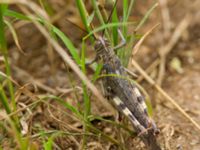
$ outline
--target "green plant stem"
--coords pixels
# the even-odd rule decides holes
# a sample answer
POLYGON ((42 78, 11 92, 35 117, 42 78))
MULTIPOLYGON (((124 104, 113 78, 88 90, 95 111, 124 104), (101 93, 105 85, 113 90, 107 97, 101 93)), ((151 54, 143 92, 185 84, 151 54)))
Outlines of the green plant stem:
MULTIPOLYGON (((99 20, 102 26, 103 25, 104 27, 105 23, 103 17, 98 7, 97 1, 95 0, 91 0, 92 2, 93 7, 95 11, 95 13, 99 20)), ((105 30, 106 37, 109 39, 110 39, 109 32, 108 34, 107 30, 105 30)))
POLYGON ((11 112, 11 111, 8 101, 7 102, 8 99, 5 94, 5 93, 1 84, 0 85, 0 98, 3 105, 5 109, 7 114, 10 114, 11 112))
MULTIPOLYGON (((79 13, 81 17, 81 19, 86 29, 86 30, 88 33, 91 32, 91 28, 89 23, 86 21, 88 21, 87 17, 88 19, 88 13, 82 0, 76 0, 77 8, 78 6, 79 13)), ((90 37, 91 42, 94 42, 94 38, 92 37, 90 37)))
MULTIPOLYGON (((118 28, 119 27, 113 27, 112 29, 113 39, 113 43, 115 47, 118 43, 118 30, 117 32, 118 28)), ((115 23, 119 22, 118 17, 116 6, 113 11, 112 18, 112 22, 115 23)))
POLYGON ((127 19, 126 19, 128 22, 128 19, 132 10, 134 2, 135 2, 135 0, 131 0, 128 10, 127 15, 127 19))
MULTIPOLYGON (((126 22, 128 18, 127 16, 128 8, 128 0, 124 0, 123 3, 123 22, 126 22)), ((126 35, 127 33, 127 27, 125 26, 123 26, 123 34, 126 35)))
MULTIPOLYGON (((82 82, 83 91, 84 103, 84 123, 83 121, 84 128, 84 132, 87 133, 88 133, 88 129, 87 124, 88 120, 89 122, 88 118, 89 114, 90 116, 91 105, 90 100, 88 95, 88 91, 86 86, 84 82, 82 82)), ((81 61, 82 62, 81 65, 82 70, 84 74, 86 74, 85 61, 85 44, 86 43, 82 42, 82 46, 81 61)), ((87 141, 87 136, 85 133, 83 136, 82 149, 86 149, 86 146, 85 148, 87 141)))
MULTIPOLYGON (((7 80, 10 97, 12 106, 12 108, 10 107, 8 98, 7 97, 5 94, 2 84, 0 83, 0 99, 5 109, 7 114, 9 114, 16 110, 16 106, 14 94, 14 89, 11 79, 10 81, 11 76, 11 72, 9 63, 8 58, 8 53, 6 40, 5 35, 5 29, 4 18, 4 13, 7 9, 7 5, 1 4, 0 7, 0 52, 3 54, 5 66, 6 74, 8 78, 7 80)), ((22 139, 21 132, 20 134, 19 127, 19 121, 17 115, 10 117, 8 117, 9 124, 10 124, 15 136, 17 142, 20 148, 20 149, 25 150, 27 149, 27 141, 22 139)))
POLYGON ((88 33, 89 32, 91 31, 90 25, 87 23, 87 18, 88 14, 83 1, 81 0, 76 0, 76 3, 79 10, 79 13, 81 17, 83 23, 88 33))
MULTIPOLYGON (((8 54, 6 40, 4 30, 4 25, 3 16, 4 10, 5 8, 3 4, 1 5, 0 6, 0 50, 2 53, 4 57, 4 60, 6 69, 6 73, 8 77, 11 77, 10 64, 9 66, 8 58, 8 54)), ((14 108, 12 108, 14 112, 16 109, 16 105, 14 95, 14 90, 12 82, 9 79, 8 81, 8 87, 10 95, 12 106, 14 108)))

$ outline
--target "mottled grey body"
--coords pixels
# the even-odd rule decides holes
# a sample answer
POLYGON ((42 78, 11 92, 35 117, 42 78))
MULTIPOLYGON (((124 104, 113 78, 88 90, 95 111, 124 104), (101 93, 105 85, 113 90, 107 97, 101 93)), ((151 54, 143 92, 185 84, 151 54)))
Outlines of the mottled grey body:
POLYGON ((106 95, 111 102, 116 106, 121 113, 128 117, 137 133, 140 135, 142 139, 145 143, 151 149, 159 150, 160 149, 156 142, 155 135, 158 131, 155 124, 154 123, 149 117, 147 113, 147 109, 146 105, 144 101, 144 98, 138 89, 134 84, 127 80, 120 77, 127 77, 127 76, 126 72, 119 59, 115 54, 114 50, 111 47, 108 41, 102 38, 100 38, 97 42, 95 46, 95 49, 97 53, 97 57, 96 58, 97 60, 102 62, 103 64, 102 74, 115 74, 118 76, 107 76, 102 79, 103 83, 106 93, 106 95), (152 146, 155 148, 151 148, 152 141, 155 146, 152 146))

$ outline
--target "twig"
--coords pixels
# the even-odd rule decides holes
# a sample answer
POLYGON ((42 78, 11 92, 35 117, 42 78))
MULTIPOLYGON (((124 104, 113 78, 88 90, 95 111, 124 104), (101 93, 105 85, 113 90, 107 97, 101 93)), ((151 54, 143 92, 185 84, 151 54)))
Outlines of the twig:
MULTIPOLYGON (((157 28, 160 24, 159 23, 155 25, 150 29, 150 30, 146 32, 143 36, 137 43, 134 47, 132 51, 133 51, 132 54, 133 55, 135 55, 138 51, 140 48, 140 47, 149 34, 152 33, 153 30, 157 28)), ((152 63, 152 66, 151 64, 149 69, 151 70, 151 68, 155 66, 155 67, 159 64, 156 64, 160 61, 158 60, 156 60, 156 61, 152 63)), ((126 70, 127 72, 134 77, 137 77, 137 75, 136 75, 131 71, 127 69, 126 70)), ((143 76, 139 76, 141 77, 137 80, 141 81, 143 78, 143 76)))
MULTIPOLYGON (((145 71, 148 75, 149 74, 159 65, 160 61, 161 60, 157 59, 152 63, 151 63, 145 71)), ((140 75, 137 80, 138 84, 140 82, 144 79, 144 76, 140 75)))
POLYGON ((137 78, 139 76, 136 74, 132 71, 126 68, 125 67, 125 71, 130 75, 133 77, 137 78))
POLYGON ((133 51, 132 54, 135 55, 138 51, 141 45, 146 38, 150 33, 152 33, 153 30, 157 28, 160 24, 158 23, 159 24, 154 25, 150 30, 146 32, 143 36, 137 43, 134 47, 132 51, 133 51))

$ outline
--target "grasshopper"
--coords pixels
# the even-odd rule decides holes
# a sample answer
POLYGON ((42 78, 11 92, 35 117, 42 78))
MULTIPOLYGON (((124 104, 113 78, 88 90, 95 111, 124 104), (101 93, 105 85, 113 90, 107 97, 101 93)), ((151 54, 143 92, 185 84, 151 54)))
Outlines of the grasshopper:
POLYGON ((107 75, 111 74, 110 76, 106 76, 102 78, 103 86, 105 90, 105 95, 110 102, 115 105, 115 107, 131 121, 133 127, 147 147, 148 149, 155 150, 159 150, 161 149, 156 140, 156 135, 160 132, 153 120, 150 119, 147 112, 147 107, 145 103, 144 97, 139 90, 136 85, 125 79, 118 77, 119 76, 128 77, 128 76, 118 57, 115 53, 115 51, 125 45, 125 40, 121 32, 118 29, 118 32, 122 40, 121 44, 113 48, 111 47, 110 42, 106 39, 102 37, 98 37, 95 44, 96 58, 91 62, 97 61, 103 64, 102 73, 107 75), (114 74, 116 76, 111 76, 114 74))

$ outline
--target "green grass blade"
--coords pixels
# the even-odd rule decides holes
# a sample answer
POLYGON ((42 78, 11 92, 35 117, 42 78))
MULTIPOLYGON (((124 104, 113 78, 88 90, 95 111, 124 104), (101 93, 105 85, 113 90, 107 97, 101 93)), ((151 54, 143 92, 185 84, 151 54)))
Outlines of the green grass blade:
MULTIPOLYGON (((117 32, 118 28, 119 27, 114 27, 112 28, 113 42, 113 43, 115 47, 118 43, 118 30, 117 32)), ((118 17, 117 10, 116 6, 113 11, 112 18, 112 23, 118 23, 119 22, 118 17)))
POLYGON ((4 14, 8 8, 8 4, 1 4, 0 8, 1 6, 1 12, 4 17, 4 14))
MULTIPOLYGON (((84 124, 83 122, 84 129, 84 133, 87 133, 88 131, 87 123, 88 121, 88 117, 90 113, 91 107, 90 101, 89 98, 87 89, 85 84, 83 82, 83 87, 82 85, 83 89, 84 103, 84 124)), ((83 137, 82 147, 84 150, 87 142, 87 135, 84 134, 83 137)))
POLYGON ((94 18, 95 14, 94 12, 89 16, 88 16, 87 20, 87 24, 90 25, 94 18))
MULTIPOLYGON (((127 14, 128 10, 129 0, 123 0, 123 16, 122 20, 123 18, 122 22, 127 22, 127 18, 129 18, 127 16, 128 12, 127 14)), ((127 33, 127 27, 125 26, 123 26, 123 34, 126 35, 127 33)))
POLYGON ((48 2, 47 0, 39 0, 40 5, 44 8, 43 9, 47 12, 49 16, 53 16, 54 12, 53 8, 52 7, 48 2))
POLYGON ((107 28, 117 27, 125 25, 133 25, 136 23, 134 22, 119 22, 115 23, 111 23, 103 25, 93 30, 87 35, 82 39, 85 40, 89 37, 95 33, 103 30, 107 28))
POLYGON ((11 10, 9 10, 9 9, 5 11, 4 15, 7 16, 12 17, 16 19, 24 20, 31 21, 31 19, 29 17, 15 11, 11 10))
POLYGON ((83 40, 82 44, 81 57, 81 67, 84 74, 86 74, 85 60, 85 43, 83 40))
MULTIPOLYGON (((123 22, 127 22, 129 18, 130 14, 131 13, 134 2, 134 0, 130 0, 130 3, 128 0, 124 0, 123 5, 123 22)), ((128 31, 127 26, 123 26, 123 33, 125 40, 127 37, 127 29, 128 31)))
MULTIPOLYGON (((127 22, 128 20, 133 7, 134 2, 136 1, 134 0, 127 1, 129 0, 124 0, 123 3, 123 22, 127 22)), ((121 59, 124 66, 127 66, 129 58, 130 53, 129 51, 131 50, 123 48, 121 48, 123 49, 117 52, 119 53, 117 53, 120 58, 121 59)), ((128 29, 127 26, 123 26, 123 32, 122 32, 124 37, 126 40, 127 42, 129 39, 127 32, 128 29)))
POLYGON ((123 22, 126 22, 127 20, 127 16, 128 12, 127 14, 128 10, 129 0, 123 0, 123 22))
MULTIPOLYGON (((90 108, 91 106, 88 94, 87 94, 88 92, 85 84, 83 81, 82 85, 83 84, 84 101, 84 110, 85 108, 84 113, 84 119, 87 120, 87 116, 90 115, 90 108)), ((82 44, 82 48, 81 61, 81 67, 84 74, 86 74, 85 61, 85 44, 83 40, 82 44)))
POLYGON ((144 23, 146 22, 150 15, 153 11, 158 5, 158 3, 155 3, 147 12, 143 18, 142 19, 137 26, 135 30, 136 31, 141 28, 144 23))
MULTIPOLYGON (((96 15, 101 25, 102 26, 106 25, 106 24, 102 15, 100 11, 98 6, 98 2, 95 0, 91 0, 92 4, 93 7, 96 15)), ((110 38, 109 34, 107 30, 105 30, 105 31, 106 36, 109 40, 110 38)))
MULTIPOLYGON (((8 57, 7 45, 5 35, 5 29, 4 18, 4 14, 7 9, 8 5, 5 5, 1 4, 0 7, 0 52, 3 54, 6 71, 6 75, 9 77, 11 77, 10 64, 9 66, 8 57)), ((8 99, 5 94, 5 92, 1 84, 0 87, 0 95, 1 101, 3 105, 5 110, 6 110, 7 114, 9 114, 13 111, 16 111, 16 106, 14 94, 14 88, 12 83, 11 80, 7 79, 8 83, 8 88, 12 105, 12 109, 9 104, 8 99)), ((25 150, 27 146, 27 145, 26 141, 22 139, 21 133, 19 131, 18 121, 19 123, 17 116, 14 116, 9 118, 9 122, 14 132, 15 137, 17 142, 19 145, 20 149, 25 150)))
POLYGON ((101 72, 103 65, 102 64, 98 64, 96 67, 95 72, 92 78, 92 81, 93 83, 98 79, 99 75, 101 72))
POLYGON ((44 150, 52 150, 53 146, 53 140, 51 136, 49 139, 48 137, 48 139, 45 143, 44 141, 44 145, 43 143, 44 150))
POLYGON ((70 52, 72 56, 76 62, 76 63, 80 65, 81 63, 80 56, 79 58, 78 51, 74 46, 70 39, 61 31, 56 27, 54 26, 52 26, 52 30, 63 42, 70 52))
POLYGON ((126 18, 127 16, 126 21, 128 21, 128 19, 131 13, 133 6, 133 5, 135 1, 136 0, 131 0, 128 10, 127 14, 126 18))
POLYGON ((15 43, 17 47, 21 53, 24 53, 22 50, 21 46, 20 46, 17 34, 14 28, 11 23, 5 20, 5 22, 9 29, 13 37, 15 43))
POLYGON ((5 94, 4 90, 1 84, 0 85, 0 100, 3 106, 6 111, 7 114, 10 114, 11 112, 10 105, 9 107, 8 99, 5 94))
MULTIPOLYGON (((72 56, 76 62, 76 63, 80 65, 81 63, 78 53, 78 51, 74 46, 68 37, 61 31, 56 27, 52 25, 51 28, 52 26, 52 32, 56 34, 63 42, 70 52, 72 56)), ((26 20, 30 21, 31 19, 29 17, 17 12, 13 11, 7 10, 5 14, 8 16, 9 16, 20 19, 21 20, 26 20)), ((49 23, 45 23, 47 22, 41 18, 37 18, 37 22, 38 21, 42 23, 48 24, 49 23)))
POLYGON ((91 105, 90 100, 88 95, 88 91, 86 87, 86 85, 83 85, 84 100, 84 120, 87 121, 87 117, 90 115, 91 109, 91 105))
POLYGON ((94 8, 95 13, 101 24, 102 25, 106 24, 105 23, 102 15, 98 7, 98 3, 97 5, 98 2, 95 0, 91 0, 93 8, 94 8))
MULTIPOLYGON (((8 57, 7 46, 5 35, 5 30, 4 32, 5 26, 3 16, 5 10, 6 12, 6 6, 2 4, 1 6, 0 4, 0 52, 2 52, 5 62, 6 72, 7 76, 11 77, 9 76, 11 76, 10 66, 8 61, 8 57)), ((12 83, 9 79, 8 81, 8 86, 9 92, 11 99, 12 106, 14 111, 16 110, 16 105, 14 95, 14 88, 12 83)))
POLYGON ((76 0, 76 2, 79 12, 80 15, 83 23, 85 27, 88 32, 91 32, 90 24, 88 24, 87 20, 88 22, 88 13, 86 9, 83 1, 81 0, 76 0))
POLYGON ((0 48, 1 52, 5 55, 7 51, 7 47, 6 42, 4 30, 5 24, 4 23, 3 16, 5 8, 3 6, 5 5, 0 5, 0 30, 1 28, 0 33, 0 48))
MULTIPOLYGON (((84 82, 82 82, 83 93, 84 105, 84 125, 83 123, 84 128, 84 132, 87 133, 88 131, 87 123, 88 121, 88 116, 90 115, 91 107, 90 98, 89 100, 88 92, 87 88, 84 82)), ((86 74, 85 61, 85 43, 83 40, 82 44, 81 59, 81 67, 84 74, 86 74)), ((83 136, 82 149, 86 149, 85 148, 87 141, 87 135, 84 134, 83 136)))
POLYGON ((47 22, 43 19, 38 17, 37 19, 37 17, 33 18, 30 17, 18 12, 11 10, 7 9, 5 13, 4 12, 5 16, 7 16, 12 17, 16 19, 28 21, 32 21, 30 20, 35 19, 42 24, 45 24, 47 22))

